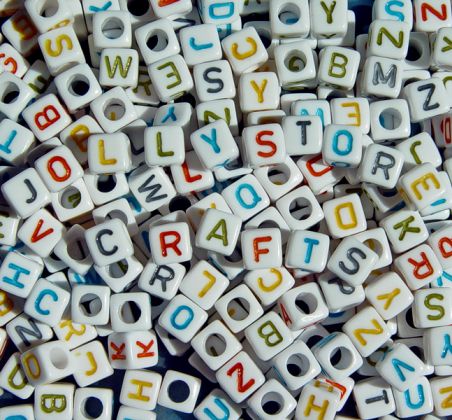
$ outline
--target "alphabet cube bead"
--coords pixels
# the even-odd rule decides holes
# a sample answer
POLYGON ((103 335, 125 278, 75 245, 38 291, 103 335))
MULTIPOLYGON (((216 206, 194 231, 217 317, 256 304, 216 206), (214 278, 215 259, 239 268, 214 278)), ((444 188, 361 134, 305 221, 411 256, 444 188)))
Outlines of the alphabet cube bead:
POLYGON ((50 14, 44 13, 43 6, 32 1, 26 0, 23 5, 29 16, 40 33, 44 33, 54 28, 70 24, 73 22, 73 16, 69 8, 60 0, 55 0, 52 5, 53 13, 50 14))
POLYGON ((149 233, 149 239, 153 253, 153 258, 156 263, 160 265, 188 261, 191 259, 193 251, 190 241, 190 237, 188 225, 182 221, 181 223, 163 224, 151 226, 149 233))
POLYGON ((126 227, 122 221, 118 219, 113 219, 104 222, 96 226, 86 230, 85 235, 87 245, 94 262, 97 266, 104 266, 112 264, 119 261, 124 258, 132 256, 134 251, 132 243, 126 227))
POLYGON ((144 133, 144 139, 145 159, 148 166, 169 166, 175 164, 182 165, 185 159, 184 138, 184 133, 181 127, 175 126, 161 126, 157 127, 146 127, 144 133))
POLYGON ((410 28, 408 24, 402 21, 384 20, 377 19, 372 22, 369 28, 369 35, 367 51, 367 56, 377 56, 395 59, 396 60, 403 60, 406 56, 408 51, 410 28))
POLYGON ((37 137, 39 141, 45 141, 55 136, 68 126, 72 121, 69 115, 58 99, 54 94, 49 94, 41 97, 24 109, 22 115, 29 128, 33 131, 33 134, 37 137))
POLYGON ((179 290, 204 310, 210 310, 229 285, 229 280, 219 271, 212 265, 205 261, 199 261, 196 265, 189 270, 180 285, 179 290))
POLYGON ((361 89, 364 94, 368 96, 372 96, 392 98, 396 98, 399 96, 402 86, 403 63, 399 60, 393 58, 370 56, 365 60, 363 71, 363 77, 361 80, 361 89))
POLYGON ((403 418, 426 414, 433 411, 433 399, 430 384, 426 377, 420 377, 416 382, 403 392, 393 388, 394 398, 396 405, 396 415, 403 418))
POLYGON ((77 348, 71 352, 73 354, 75 363, 76 363, 77 367, 73 374, 78 386, 83 387, 88 386, 108 377, 114 373, 113 369, 110 364, 104 348, 100 341, 95 340, 77 348))
POLYGON ((138 283, 139 288, 147 292, 151 295, 162 299, 169 300, 175 296, 186 271, 185 267, 181 264, 158 265, 152 262, 148 262, 141 274, 138 283))
POLYGON ((452 292, 447 288, 433 288, 429 289, 425 289, 417 290, 414 295, 413 312, 413 320, 416 328, 426 328, 439 327, 449 325, 452 318, 451 307, 450 302, 452 298, 452 292))
POLYGON ((281 91, 276 73, 272 72, 261 72, 253 73, 245 73, 240 76, 239 85, 238 84, 240 106, 243 112, 249 112, 273 109, 277 109, 279 105, 279 96, 281 91))
POLYGON ((200 307, 183 295, 179 294, 174 297, 163 311, 159 318, 159 325, 167 331, 173 336, 185 343, 189 342, 197 333, 200 330, 207 319, 207 313, 200 307))
POLYGON ((406 252, 398 257, 394 261, 395 265, 408 286, 411 290, 417 290, 431 283, 436 279, 441 276, 442 268, 439 261, 431 247, 426 244, 422 244, 417 247, 406 252))
POLYGON ((221 369, 217 371, 216 376, 218 382, 222 388, 234 402, 239 403, 243 401, 262 385, 265 383, 265 377, 261 371, 247 353, 242 351, 224 365, 221 369))
POLYGON ((87 410, 90 405, 90 400, 95 399, 101 408, 101 410, 98 414, 98 420, 106 420, 111 418, 113 409, 113 390, 105 388, 93 388, 76 389, 74 396, 74 420, 84 420, 89 417, 87 415, 87 410))
POLYGON ((189 26, 181 29, 179 33, 179 37, 183 55, 188 66, 194 66, 198 64, 222 59, 222 51, 219 36, 217 31, 217 27, 214 24, 206 23, 201 25, 189 26))
POLYGON ((160 100, 167 103, 182 96, 193 88, 193 80, 186 63, 181 55, 176 54, 167 58, 163 59, 151 64, 148 69, 152 83, 160 100))
POLYGON ((211 169, 218 167, 226 166, 229 162, 234 160, 239 157, 239 149, 225 121, 221 120, 221 119, 204 126, 194 132, 190 136, 190 141, 201 162, 206 168, 211 169))
POLYGON ((287 244, 285 256, 285 266, 291 268, 300 268, 308 272, 319 273, 323 271, 327 263, 330 240, 328 236, 324 234, 315 232, 300 230, 296 230, 291 233, 287 244))
POLYGON ((338 410, 340 402, 340 392, 333 387, 314 380, 307 384, 302 390, 298 402, 295 416, 301 418, 308 420, 315 420, 321 414, 325 419, 330 418, 334 418, 337 410, 338 410))
POLYGON ((409 347, 401 343, 397 343, 388 349, 377 363, 375 367, 377 371, 382 377, 387 382, 393 387, 399 391, 405 391, 421 377, 425 374, 426 367, 424 363, 411 351, 409 347))
POLYGON ((77 285, 72 289, 71 302, 71 316, 74 321, 81 324, 102 325, 108 324, 109 320, 110 289, 106 286, 84 285, 77 285), (85 309, 86 305, 94 300, 98 301, 100 304, 95 312, 85 309))
POLYGON ((425 225, 418 212, 407 210, 400 210, 384 218, 380 223, 381 227, 383 227, 393 250, 397 253, 402 253, 424 242, 429 236, 425 225))
POLYGON ((327 265, 329 270, 347 283, 353 286, 359 286, 365 282, 371 272, 376 266, 378 259, 378 255, 371 249, 363 243, 362 243, 352 236, 353 237, 347 237, 342 240, 329 259, 327 265))
POLYGON ((124 88, 131 87, 135 88, 137 86, 139 73, 139 58, 138 53, 135 49, 127 48, 106 48, 102 50, 100 59, 99 78, 100 85, 104 87, 110 87, 119 86, 124 88))
POLYGON ((325 216, 325 220, 329 231, 334 238, 341 238, 353 235, 366 230, 367 224, 360 198, 356 193, 327 201, 323 205, 323 212, 325 216))
POLYGON ((158 398, 159 405, 183 413, 192 413, 195 406, 200 389, 201 381, 199 378, 176 371, 172 370, 168 370, 165 374, 161 386, 158 398), (176 400, 172 394, 171 389, 175 382, 186 391, 186 397, 182 401, 176 400))
POLYGON ((2 92, 0 104, 0 111, 8 118, 16 122, 24 109, 29 103, 34 95, 33 90, 22 80, 12 73, 4 72, 0 76, 0 91, 2 92), (11 99, 11 95, 15 95, 14 99, 11 99))
POLYGON ((313 346, 311 350, 321 366, 323 371, 331 378, 336 381, 340 381, 348 377, 362 366, 363 361, 360 355, 346 334, 340 332, 331 334, 321 340, 313 346), (339 360, 332 361, 333 355, 338 353, 338 348, 340 352, 339 360))
POLYGON ((52 415, 53 410, 55 410, 57 414, 53 414, 53 416, 61 415, 70 418, 72 418, 74 414, 74 393, 75 387, 73 384, 65 383, 59 383, 57 384, 45 384, 37 386, 35 391, 34 412, 36 420, 43 420, 52 415))
POLYGON ((112 134, 95 134, 90 136, 88 140, 88 163, 90 172, 96 174, 105 174, 122 172, 126 172, 130 170, 132 164, 131 147, 129 138, 124 133, 114 133, 112 134))
POLYGON ((95 75, 89 66, 85 63, 79 64, 64 71, 55 78, 55 84, 61 97, 69 111, 73 113, 89 104, 94 99, 101 95, 102 91, 101 87, 95 75))
POLYGON ((281 316, 287 326, 293 331, 308 327, 321 321, 327 317, 329 312, 328 308, 325 303, 320 289, 318 285, 314 283, 309 283, 291 289, 282 296, 278 301, 278 309, 281 316), (299 304, 303 301, 303 305, 299 304))
POLYGON ((260 318, 251 325, 245 329, 245 336, 256 354, 260 359, 266 361, 270 359, 290 345, 293 341, 293 337, 291 332, 277 313, 271 311, 260 318))
POLYGON ((356 127, 349 127, 342 125, 331 124, 325 127, 323 136, 322 153, 323 158, 326 163, 333 166, 348 168, 358 167, 361 161, 363 147, 361 130, 356 127))
POLYGON ((65 230, 64 226, 45 209, 40 209, 30 217, 22 225, 17 234, 17 237, 35 253, 43 258, 49 256, 58 242, 62 237, 65 230))
POLYGON ((23 77, 28 70, 30 66, 28 62, 17 50, 7 43, 3 43, 0 47, 0 54, 4 54, 3 55, 0 60, 0 69, 3 71, 7 71, 19 77, 23 77))
POLYGON ((242 222, 239 217, 224 211, 217 210, 217 208, 209 208, 203 215, 196 234, 196 244, 198 247, 219 253, 223 255, 231 255, 235 249, 240 232, 242 222))
POLYGON ((362 356, 367 357, 385 343, 390 338, 390 333, 386 324, 381 317, 373 307, 367 306, 361 310, 343 325, 342 330, 346 333, 362 356))
POLYGON ((450 26, 449 22, 451 14, 451 9, 450 4, 441 0, 430 0, 429 2, 425 2, 417 0, 413 2, 413 9, 414 15, 421 18, 416 19, 414 27, 416 31, 429 32, 435 32, 441 28, 450 26))
POLYGON ((29 258, 17 252, 9 252, 2 261, 0 268, 0 275, 1 287, 3 291, 9 294, 24 298, 26 298, 30 293, 33 287, 43 271, 44 267, 41 261, 29 258))
POLYGON ((147 65, 149 65, 157 61, 167 58, 180 52, 180 46, 176 34, 170 21, 166 19, 160 19, 142 26, 135 30, 135 38, 142 57, 147 65), (155 39, 155 45, 152 44, 153 36, 155 39))
POLYGON ((3 389, 9 392, 13 395, 21 399, 28 399, 33 393, 35 388, 29 382, 22 368, 20 360, 21 354, 18 352, 12 354, 4 364, 0 372, 0 382, 2 389, 3 389))
POLYGON ((451 267, 452 258, 451 260, 452 252, 451 253, 448 246, 451 242, 450 235, 450 227, 447 225, 429 235, 428 242, 432 248, 436 256, 442 267, 446 270, 451 267))
POLYGON ((269 268, 282 265, 282 253, 281 234, 278 228, 269 228, 265 229, 249 229, 242 232, 241 237, 241 244, 243 255, 243 260, 245 268, 249 270, 269 268))
POLYGON ((90 103, 90 108, 93 115, 99 124, 106 133, 113 133, 125 127, 137 119, 137 115, 135 107, 122 87, 115 87, 105 92, 90 103))
POLYGON ((389 272, 380 276, 369 284, 365 290, 367 299, 374 307, 382 317, 384 320, 388 320, 396 316, 405 309, 410 306, 414 299, 412 294, 406 285, 396 273, 389 272))
POLYGON ((322 142, 323 138, 322 129, 322 120, 317 116, 288 116, 283 118, 281 126, 283 130, 287 153, 291 156, 320 153, 322 149, 322 142))
POLYGON ((2 142, 0 145, 0 157, 11 164, 17 164, 25 161, 26 153, 30 148, 34 142, 34 137, 33 132, 18 123, 6 118, 0 122, 0 130, 6 135, 2 135, 2 142))
POLYGON ((264 312, 259 302, 248 287, 243 284, 241 284, 223 295, 215 304, 215 308, 224 322, 230 330, 234 333, 240 332, 250 325, 260 317, 262 316, 264 312))
POLYGON ((268 60, 268 54, 255 28, 253 27, 247 27, 228 36, 221 42, 223 50, 234 72, 234 74, 238 76, 243 73, 254 71, 268 60))
POLYGON ((44 33, 38 37, 38 42, 43 56, 49 71, 52 76, 56 76, 60 73, 77 64, 81 64, 86 62, 81 45, 73 28, 70 24, 69 26, 64 26, 44 33))
POLYGON ((141 331, 150 329, 152 325, 151 310, 150 298, 148 294, 144 292, 130 292, 128 293, 118 293, 111 296, 110 301, 110 321, 112 329, 117 332, 137 331, 141 331), (124 312, 125 308, 132 304, 137 308, 137 313, 132 320, 128 319, 124 316, 124 312))
POLYGON ((197 353, 210 369, 216 371, 239 352, 242 350, 242 345, 237 339, 226 327, 221 321, 216 320, 211 323, 205 328, 202 330, 192 339, 191 344, 197 353))
POLYGON ((159 392, 162 382, 162 378, 159 373, 145 370, 127 370, 124 377, 119 398, 120 403, 130 407, 145 410, 153 410, 157 403, 159 392))
POLYGON ((318 71, 318 80, 321 85, 329 85, 338 86, 343 89, 351 89, 354 85, 356 80, 360 57, 359 52, 341 47, 326 47, 323 51, 320 57, 320 61, 318 71))
POLYGON ((448 102, 447 92, 445 87, 441 80, 436 78, 430 78, 432 79, 423 80, 411 83, 403 89, 403 94, 406 98, 409 106, 411 119, 414 122, 418 122, 448 112, 450 108, 448 102))
POLYGON ((242 219, 242 221, 246 221, 270 205, 270 201, 268 195, 253 175, 246 175, 231 184, 223 190, 221 194, 232 211, 236 215, 242 219))
POLYGON ((232 70, 227 60, 218 60, 218 61, 196 64, 193 69, 193 76, 197 94, 200 101, 205 102, 212 100, 216 100, 235 97, 236 92, 232 70))
POLYGON ((72 374, 76 368, 73 356, 70 351, 66 343, 61 341, 52 341, 40 345, 22 354, 21 359, 21 363, 28 380, 34 386, 55 382, 63 378, 72 374))
POLYGON ((353 390, 353 394, 360 418, 365 419, 370 419, 376 415, 387 416, 382 418, 386 419, 386 417, 395 411, 395 404, 393 394, 391 388, 382 378, 376 377, 367 379, 357 382, 353 390))

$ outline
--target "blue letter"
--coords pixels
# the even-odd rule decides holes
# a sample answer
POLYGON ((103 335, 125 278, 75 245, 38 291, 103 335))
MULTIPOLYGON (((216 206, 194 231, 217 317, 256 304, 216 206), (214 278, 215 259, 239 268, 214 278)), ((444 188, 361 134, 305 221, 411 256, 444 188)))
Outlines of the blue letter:
POLYGON ((182 330, 188 327, 188 326, 192 321, 194 317, 194 313, 192 309, 188 306, 184 305, 180 305, 176 310, 171 316, 170 321, 172 326, 178 330, 182 330), (177 316, 183 311, 187 311, 188 315, 187 319, 181 324, 177 324, 176 321, 177 316))
POLYGON ((50 311, 46 309, 42 309, 40 305, 43 299, 46 295, 50 296, 54 302, 58 302, 58 296, 53 290, 47 289, 45 289, 41 291, 36 299, 35 304, 35 309, 39 314, 44 315, 49 315, 50 311))
POLYGON ((212 129, 211 132, 211 137, 210 139, 207 135, 203 134, 200 135, 201 139, 208 143, 213 149, 216 154, 220 153, 221 149, 219 147, 217 143, 217 133, 216 129, 212 129))
POLYGON ((236 193, 236 198, 241 206, 246 209, 251 209, 255 207, 262 199, 257 193, 252 185, 245 183, 246 184, 242 184, 237 188, 236 193), (245 202, 241 196, 241 192, 245 189, 248 190, 252 196, 253 200, 250 204, 245 203, 245 202))
POLYGON ((25 288, 24 287, 24 284, 19 282, 18 280, 21 274, 29 275, 30 271, 13 263, 9 263, 7 267, 15 271, 13 278, 5 277, 4 276, 2 280, 6 283, 10 284, 21 289, 25 288))

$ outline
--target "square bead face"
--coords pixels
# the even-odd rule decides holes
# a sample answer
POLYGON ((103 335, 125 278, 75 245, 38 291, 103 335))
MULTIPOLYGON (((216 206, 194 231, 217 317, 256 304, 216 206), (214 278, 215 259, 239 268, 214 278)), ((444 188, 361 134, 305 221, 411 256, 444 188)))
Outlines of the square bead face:
POLYGON ((222 55, 220 40, 218 34, 216 24, 200 24, 202 25, 190 26, 182 29, 179 33, 180 42, 184 59, 189 66, 193 66, 198 64, 221 59, 222 55))
POLYGON ((407 389, 421 377, 426 373, 426 367, 422 361, 411 351, 409 347, 401 343, 397 343, 389 349, 377 363, 376 368, 377 371, 388 383, 399 391, 404 391, 407 389))
POLYGON ((190 269, 184 278, 179 288, 181 292, 192 300, 204 310, 210 310, 229 285, 229 280, 219 271, 212 265, 205 261, 199 261, 194 267, 190 269))
POLYGON ((222 388, 234 402, 239 403, 243 401, 249 396, 265 382, 265 378, 262 372, 248 355, 248 354, 242 351, 223 366, 216 374, 216 379, 222 388))
POLYGON ((372 22, 369 28, 369 35, 367 51, 367 56, 377 56, 391 58, 397 60, 402 60, 406 57, 408 50, 410 29, 409 24, 401 21, 385 20, 376 19, 372 22))
POLYGON ((279 97, 281 89, 279 85, 279 82, 276 74, 272 72, 263 72, 253 73, 245 73, 240 76, 239 85, 239 94, 240 106, 243 112, 249 112, 272 109, 277 109, 279 105, 279 97))
POLYGON ((356 167, 360 164, 362 156, 363 143, 361 130, 359 128, 333 124, 325 127, 323 136, 322 155, 325 163, 336 167, 351 168, 356 167))
POLYGON ((213 169, 226 166, 232 161, 239 157, 239 149, 225 121, 221 120, 218 120, 197 130, 190 135, 190 142, 203 165, 209 169, 213 169))
POLYGON ((157 403, 158 395, 162 380, 161 374, 154 372, 143 370, 128 370, 124 376, 119 399, 121 403, 131 407, 146 410, 150 410, 154 409, 157 403))
POLYGON ((25 121, 34 134, 41 142, 49 139, 55 136, 68 126, 72 121, 67 112, 58 99, 54 94, 49 94, 43 96, 24 109, 22 114, 25 121))
POLYGON ((360 58, 359 52, 340 47, 326 47, 321 54, 318 72, 318 79, 320 84, 324 85, 337 86, 343 89, 351 89, 354 85, 356 80, 360 58))
POLYGON ((178 263, 191 260, 192 254, 192 249, 188 225, 185 223, 173 223, 169 224, 164 224, 151 227, 149 233, 150 246, 152 250, 152 255, 155 262, 160 265, 172 263, 178 263))
POLYGON ((382 275, 375 279, 365 289, 367 299, 380 314, 384 320, 388 320, 396 316, 405 309, 410 306, 414 299, 412 294, 401 278, 395 273, 390 272, 382 275))
POLYGON ((42 272, 44 267, 42 263, 33 259, 28 258, 19 253, 11 252, 5 256, 0 267, 0 282, 2 290, 8 293, 19 297, 26 298, 29 294, 42 272))
POLYGON ((188 343, 197 333, 200 330, 207 319, 207 314, 204 310, 182 294, 179 294, 171 300, 160 316, 159 319, 159 325, 172 335, 184 343, 188 343))
POLYGON ((70 293, 63 289, 44 279, 39 279, 36 283, 30 294, 29 294, 25 303, 24 310, 25 313, 42 322, 52 327, 58 324, 61 319, 70 299, 70 293))
POLYGON ((334 238, 341 238, 353 235, 366 230, 367 224, 360 198, 356 193, 327 201, 323 205, 323 212, 325 216, 325 220, 328 227, 329 231, 334 238))
POLYGON ((365 282, 371 272, 376 266, 378 259, 378 255, 367 246, 352 236, 342 240, 329 259, 327 266, 329 270, 347 283, 353 286, 359 286, 365 282))
POLYGON ((416 328, 428 328, 445 326, 450 324, 452 319, 452 312, 451 307, 452 303, 452 291, 447 288, 418 289, 414 294, 413 315, 414 324, 416 328))
POLYGON ((357 408, 360 418, 367 419, 373 418, 376 414, 380 416, 386 416, 394 412, 395 408, 395 404, 392 391, 389 385, 382 378, 370 378, 357 382, 354 388, 353 393, 357 408))
POLYGON ((269 268, 282 265, 282 253, 281 234, 278 228, 269 228, 265 229, 251 229, 243 231, 241 235, 241 243, 244 265, 248 270, 269 268))
POLYGON ((322 132, 322 122, 319 116, 288 116, 283 118, 282 123, 282 127, 286 144, 286 151, 291 156, 320 153, 322 148, 323 133, 322 132))
POLYGON ((421 377, 405 391, 400 391, 393 389, 395 404, 396 402, 396 416, 404 418, 426 414, 432 412, 433 408, 433 399, 430 384, 426 377, 421 377))
POLYGON ((387 341, 390 337, 390 333, 386 324, 377 312, 376 310, 369 306, 360 311, 344 324, 342 329, 349 337, 359 352, 364 358, 371 354, 387 341))
POLYGON ((110 87, 119 86, 124 88, 131 87, 136 87, 138 82, 139 66, 139 58, 138 53, 135 49, 121 48, 106 48, 102 50, 100 59, 99 82, 103 87, 110 87))
POLYGON ((300 268, 309 272, 319 273, 323 271, 327 263, 330 240, 328 236, 320 233, 301 230, 296 230, 291 233, 286 249, 285 258, 285 266, 291 268, 300 268))
POLYGON ((230 63, 235 75, 239 76, 241 73, 253 71, 266 62, 268 58, 268 54, 255 28, 253 27, 248 27, 226 37, 222 42, 222 48, 227 58, 230 63))
POLYGON ((225 294, 215 303, 215 308, 229 329, 234 333, 241 331, 258 319, 264 312, 261 306, 256 298, 248 287, 242 284, 242 285, 236 287, 225 294))
POLYGON ((391 245, 392 249, 397 253, 402 253, 420 244, 426 240, 429 235, 426 227, 418 212, 407 210, 400 210, 391 215, 388 216, 381 221, 380 224, 384 229, 391 245))
POLYGON ((145 159, 148 166, 169 166, 175 164, 182 164, 185 158, 184 139, 184 133, 181 127, 175 126, 165 126, 161 127, 146 127, 144 133, 144 139, 145 159))

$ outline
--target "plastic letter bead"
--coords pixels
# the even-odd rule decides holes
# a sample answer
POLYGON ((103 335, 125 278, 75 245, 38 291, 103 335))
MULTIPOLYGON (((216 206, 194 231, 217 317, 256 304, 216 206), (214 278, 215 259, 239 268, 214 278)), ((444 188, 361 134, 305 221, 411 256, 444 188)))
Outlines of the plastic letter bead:
POLYGON ((184 413, 192 413, 200 390, 201 382, 198 378, 172 370, 167 370, 161 384, 158 400, 159 405, 184 413), (170 393, 170 387, 175 383, 177 383, 179 387, 184 387, 187 395, 182 401, 174 400, 170 393))
POLYGON ((119 398, 120 403, 131 407, 146 410, 150 410, 154 409, 156 405, 160 387, 162 382, 162 377, 159 373, 143 370, 127 370, 124 377, 119 398))
POLYGON ((57 384, 45 384, 37 386, 35 392, 34 412, 36 420, 43 420, 46 418, 58 417, 59 415, 71 418, 74 416, 74 395, 75 385, 68 383, 59 383, 57 384))
POLYGON ((224 392, 219 389, 214 389, 210 394, 206 396, 196 408, 193 413, 196 419, 201 420, 210 420, 214 416, 228 415, 230 420, 239 420, 242 413, 241 408, 230 399, 224 392))
POLYGON ((264 384, 265 378, 263 374, 246 352, 242 351, 224 365, 221 369, 217 371, 216 376, 218 382, 225 391, 234 402, 240 403, 244 400, 262 385, 264 384))
POLYGON ((101 407, 101 410, 98 414, 98 419, 105 420, 111 418, 113 409, 113 390, 104 388, 92 388, 76 389, 74 396, 74 419, 79 420, 84 420, 89 418, 89 414, 87 414, 87 409, 92 398, 96 400, 101 407))
POLYGON ((357 349, 364 358, 371 354, 389 339, 390 335, 387 325, 374 308, 368 306, 355 315, 343 325, 343 330, 349 337, 357 349))

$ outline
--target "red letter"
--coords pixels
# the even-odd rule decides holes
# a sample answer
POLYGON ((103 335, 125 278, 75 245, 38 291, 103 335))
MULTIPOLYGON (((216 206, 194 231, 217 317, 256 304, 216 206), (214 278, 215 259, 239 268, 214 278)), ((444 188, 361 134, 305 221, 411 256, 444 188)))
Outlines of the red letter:
POLYGON ((139 353, 138 353, 137 357, 140 358, 148 357, 152 357, 156 354, 153 351, 149 352, 149 351, 152 347, 154 345, 154 341, 152 338, 151 340, 147 345, 139 341, 136 341, 136 345, 138 345, 143 351, 139 353))
POLYGON ((125 343, 123 343, 118 347, 114 342, 110 342, 110 346, 115 352, 111 357, 112 360, 122 360, 126 359, 126 356, 122 354, 122 353, 125 348, 125 343))
POLYGON ((439 19, 444 21, 447 20, 447 9, 445 4, 441 4, 441 13, 437 10, 433 8, 430 4, 426 3, 422 3, 421 6, 421 16, 423 21, 425 21, 428 19, 427 16, 427 11, 428 11, 439 19))
POLYGON ((421 280, 433 274, 433 269, 430 262, 427 257, 425 253, 426 252, 421 252, 420 255, 423 259, 419 262, 418 262, 411 258, 408 259, 408 262, 414 266, 413 274, 417 279, 421 280), (421 268, 425 266, 427 269, 427 271, 423 273, 420 273, 421 268))
POLYGON ((316 171, 313 166, 315 163, 322 159, 322 155, 320 154, 316 156, 315 156, 307 161, 306 166, 311 175, 314 176, 319 177, 327 173, 333 169, 333 167, 329 166, 324 169, 320 171, 316 171))
POLYGON ((53 179, 54 180, 58 182, 63 182, 67 180, 71 175, 71 169, 66 160, 61 156, 55 156, 50 159, 49 160, 47 164, 47 169, 49 173, 53 179), (57 174, 53 167, 54 163, 56 163, 56 162, 60 163, 62 166, 64 170, 64 172, 61 176, 57 174))
POLYGON ((260 237, 254 238, 253 242, 254 258, 255 262, 259 262, 259 255, 262 254, 268 254, 270 249, 266 248, 260 249, 259 247, 259 243, 262 242, 269 242, 273 239, 272 238, 271 236, 267 236, 263 237, 260 237))
POLYGON ((236 371, 237 371, 237 390, 242 393, 245 392, 254 385, 255 381, 254 379, 250 379, 247 383, 243 384, 243 367, 242 363, 239 362, 234 365, 227 371, 227 375, 230 376, 236 371))
POLYGON ((269 131, 262 131, 256 134, 256 143, 259 145, 265 146, 269 146, 271 150, 272 151, 266 152, 264 152, 260 151, 256 153, 261 157, 268 158, 272 156, 276 153, 277 149, 277 147, 275 143, 271 141, 267 140, 262 140, 262 137, 266 135, 272 136, 275 132, 267 130, 269 131))
POLYGON ((452 254, 452 249, 448 251, 447 252, 443 244, 449 245, 449 247, 452 247, 452 239, 447 237, 442 237, 438 242, 438 247, 444 259, 445 258, 449 258, 452 254))
POLYGON ((285 307, 281 304, 280 303, 280 307, 282 318, 286 325, 292 324, 292 323, 291 319, 286 311, 285 307))
POLYGON ((50 228, 45 231, 41 233, 39 233, 40 230, 45 220, 41 219, 38 222, 36 227, 31 237, 31 242, 34 243, 53 233, 55 229, 51 228, 50 228))
POLYGON ((57 109, 52 105, 48 105, 40 112, 37 113, 34 118, 35 123, 40 130, 43 130, 47 128, 55 122, 59 120, 60 119, 60 115, 57 109), (41 124, 40 120, 41 116, 44 120, 41 124), (53 112, 53 117, 52 115, 53 112))
POLYGON ((199 174, 194 176, 191 176, 188 166, 186 162, 185 161, 182 165, 182 168, 184 176, 186 181, 190 183, 200 180, 202 177, 203 176, 199 174))
POLYGON ((165 258, 167 255, 167 249, 170 248, 179 256, 183 253, 180 250, 177 245, 180 242, 181 238, 180 234, 176 231, 168 231, 164 232, 160 232, 160 244, 162 252, 162 254, 165 258), (176 238, 172 242, 166 243, 166 237, 168 236, 173 236, 176 238))

